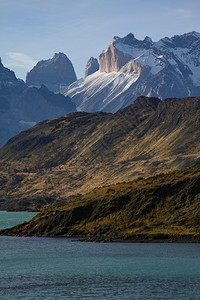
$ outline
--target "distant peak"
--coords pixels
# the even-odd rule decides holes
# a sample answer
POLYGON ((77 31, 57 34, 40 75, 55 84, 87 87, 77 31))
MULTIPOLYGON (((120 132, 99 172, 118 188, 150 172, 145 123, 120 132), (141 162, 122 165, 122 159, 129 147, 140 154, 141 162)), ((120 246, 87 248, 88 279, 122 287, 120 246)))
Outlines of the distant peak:
POLYGON ((52 59, 65 58, 69 59, 68 58, 67 55, 63 53, 59 52, 60 53, 55 53, 52 59))
POLYGON ((91 61, 98 61, 96 58, 92 57, 90 57, 89 61, 88 59, 89 63, 91 61))
POLYGON ((146 36, 144 39, 144 41, 146 41, 152 43, 153 43, 152 39, 150 37, 146 36))
POLYGON ((118 36, 114 36, 113 39, 113 43, 119 41, 127 41, 131 42, 136 39, 135 38, 135 37, 133 33, 131 33, 127 34, 124 38, 123 36, 122 38, 118 36))
POLYGON ((142 48, 143 46, 145 49, 149 49, 153 44, 153 43, 152 39, 148 36, 145 37, 144 40, 141 40, 137 39, 133 33, 130 33, 124 37, 120 38, 118 37, 114 37, 115 39, 113 40, 117 42, 114 44, 118 44, 121 43, 126 44, 132 47, 142 48))
POLYGON ((86 66, 85 73, 85 77, 89 76, 90 75, 99 70, 99 64, 97 59, 93 57, 90 57, 90 58, 87 63, 86 66))
POLYGON ((199 38, 200 38, 200 33, 195 31, 193 31, 189 33, 191 34, 199 38))
POLYGON ((114 42, 120 39, 120 37, 118 36, 114 36, 113 38, 113 42, 114 42))
POLYGON ((61 52, 57 52, 59 53, 55 53, 54 56, 65 56, 67 55, 61 52))
POLYGON ((160 40, 164 41, 168 41, 168 42, 172 40, 168 37, 165 37, 160 40))
POLYGON ((129 38, 135 38, 134 34, 130 32, 127 36, 129 38))
POLYGON ((192 32, 188 32, 181 35, 175 35, 171 38, 173 39, 176 38, 181 39, 179 38, 184 38, 191 37, 200 38, 200 33, 199 33, 195 31, 190 31, 192 32))
POLYGON ((39 61, 35 67, 29 72, 28 73, 26 78, 26 82, 28 86, 32 86, 39 87, 43 84, 51 91, 55 92, 59 91, 63 88, 75 81, 77 80, 77 78, 72 64, 70 60, 67 56, 66 54, 60 52, 56 53, 55 53, 53 57, 49 59, 39 61))

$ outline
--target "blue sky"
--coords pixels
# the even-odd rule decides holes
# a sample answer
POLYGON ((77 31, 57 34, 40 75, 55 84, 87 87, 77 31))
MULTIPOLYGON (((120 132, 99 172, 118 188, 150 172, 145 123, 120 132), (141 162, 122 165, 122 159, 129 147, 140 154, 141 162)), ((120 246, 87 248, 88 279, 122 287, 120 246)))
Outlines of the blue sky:
POLYGON ((200 32, 200 20, 199 16, 200 8, 200 1, 198 0, 130 0, 0 0, 0 56, 4 65, 14 71, 19 78, 25 79, 26 74, 40 59, 47 59, 53 56, 55 52, 64 52, 69 57, 73 64, 78 78, 83 76, 87 60, 92 56, 97 57, 112 41, 113 36, 117 35, 122 37, 131 32, 139 39, 143 39, 148 35, 155 41, 166 36, 170 37, 174 35, 192 31, 194 30, 200 32))

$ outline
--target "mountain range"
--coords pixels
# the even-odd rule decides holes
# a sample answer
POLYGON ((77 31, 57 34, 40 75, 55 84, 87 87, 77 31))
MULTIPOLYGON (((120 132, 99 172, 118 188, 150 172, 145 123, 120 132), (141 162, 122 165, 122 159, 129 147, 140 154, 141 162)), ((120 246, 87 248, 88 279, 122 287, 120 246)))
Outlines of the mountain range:
POLYGON ((143 95, 164 99, 170 97, 178 97, 199 96, 200 92, 200 34, 194 31, 170 38, 166 37, 157 42, 153 42, 149 36, 140 41, 131 33, 122 38, 115 36, 112 43, 99 55, 99 61, 93 57, 88 60, 85 71, 85 78, 77 80, 73 65, 67 56, 63 53, 55 53, 52 58, 40 61, 27 74, 26 83, 16 78, 15 74, 0 63, 0 112, 1 116, 0 125, 0 145, 5 144, 9 138, 43 120, 64 115, 73 111, 82 111, 91 112, 100 111, 113 113, 133 103, 138 96, 143 95), (58 95, 58 91, 65 96, 58 95))
POLYGON ((23 80, 17 79, 14 72, 4 67, 0 59, 0 146, 6 143, 8 139, 14 136, 24 130, 31 127, 37 123, 44 120, 61 116, 76 110, 76 106, 71 100, 69 96, 66 97, 61 94, 54 94, 53 92, 49 91, 47 87, 42 84, 40 88, 28 87, 23 80))
POLYGON ((19 210, 29 209, 36 210, 51 202, 64 199, 77 194, 83 194, 95 188, 119 182, 129 181, 139 177, 148 177, 159 173, 184 168, 200 160, 200 97, 179 99, 171 98, 162 101, 158 98, 138 97, 133 104, 113 114, 100 112, 93 113, 77 112, 55 119, 44 121, 10 139, 0 150, 0 209, 19 210))
POLYGON ((84 79, 77 80, 72 64, 64 53, 56 53, 51 59, 40 61, 27 75, 26 83, 22 80, 16 78, 15 74, 0 63, 0 140, 1 145, 8 141, 0 150, 0 210, 20 210, 43 211, 31 221, 0 233, 4 234, 50 236, 86 236, 93 240, 145 240, 200 241, 199 180, 200 142, 200 34, 195 31, 154 42, 148 37, 141 41, 136 39, 132 33, 123 38, 115 37, 107 49, 100 54, 99 61, 92 56, 87 62, 84 79))
POLYGON ((61 92, 65 95, 69 95, 76 106, 78 111, 84 111, 93 112, 97 111, 114 112, 131 104, 140 95, 163 98, 178 97, 199 96, 200 92, 200 33, 193 31, 182 35, 177 35, 170 38, 166 37, 154 43, 150 37, 145 37, 144 40, 139 40, 131 33, 122 38, 115 36, 112 42, 105 51, 102 52, 99 57, 99 70, 84 78, 74 82, 61 92))

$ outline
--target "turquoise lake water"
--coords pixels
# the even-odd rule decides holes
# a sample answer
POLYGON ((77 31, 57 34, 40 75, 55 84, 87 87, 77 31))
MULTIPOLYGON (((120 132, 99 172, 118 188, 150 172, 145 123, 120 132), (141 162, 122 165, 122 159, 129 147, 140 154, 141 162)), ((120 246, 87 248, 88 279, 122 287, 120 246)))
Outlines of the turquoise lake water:
POLYGON ((149 299, 179 299, 200 299, 200 244, 173 244, 167 243, 163 244, 139 243, 92 243, 80 242, 72 239, 56 238, 30 238, 8 237, 0 237, 0 299, 95 299, 140 299, 144 300, 149 299))
POLYGON ((5 211, 0 211, 0 230, 2 229, 9 228, 21 223, 29 220, 34 217, 37 213, 35 212, 9 212, 9 213, 5 211))

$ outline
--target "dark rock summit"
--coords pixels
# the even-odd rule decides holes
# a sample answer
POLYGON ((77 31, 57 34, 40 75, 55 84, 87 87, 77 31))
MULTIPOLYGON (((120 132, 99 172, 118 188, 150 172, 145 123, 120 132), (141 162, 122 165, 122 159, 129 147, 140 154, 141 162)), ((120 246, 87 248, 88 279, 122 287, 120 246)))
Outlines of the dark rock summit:
POLYGON ((26 82, 28 86, 40 87, 42 84, 46 86, 50 90, 54 92, 58 92, 59 91, 73 82, 77 80, 77 78, 72 64, 68 57, 63 53, 55 53, 55 54, 52 59, 44 60, 39 61, 35 67, 29 72, 27 73, 26 82))
POLYGON ((85 77, 86 77, 94 73, 99 70, 99 64, 97 59, 93 57, 91 57, 88 61, 86 65, 85 73, 85 77))
POLYGON ((7 140, 20 132, 34 125, 40 121, 61 116, 71 112, 76 111, 76 108, 69 97, 66 97, 60 94, 55 94, 51 92, 44 86, 38 89, 34 87, 28 87, 23 80, 17 79, 14 72, 4 67, 0 60, 0 146, 7 142, 7 140))
POLYGON ((10 85, 10 84, 14 85, 13 84, 19 83, 19 79, 18 81, 13 71, 9 70, 9 69, 4 67, 1 61, 1 57, 0 59, 0 87, 1 89, 10 85))

